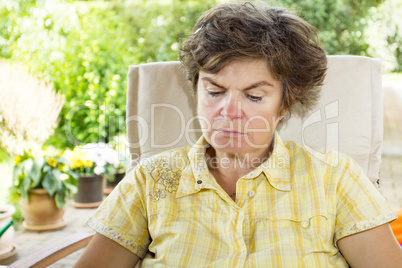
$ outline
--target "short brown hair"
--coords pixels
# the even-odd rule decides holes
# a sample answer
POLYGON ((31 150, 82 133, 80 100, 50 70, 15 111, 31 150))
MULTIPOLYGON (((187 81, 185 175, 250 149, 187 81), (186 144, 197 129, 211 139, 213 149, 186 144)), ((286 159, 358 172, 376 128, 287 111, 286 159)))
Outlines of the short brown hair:
POLYGON ((248 2, 244 3, 226 3, 215 6, 200 17, 194 27, 193 34, 186 39, 182 45, 180 58, 186 70, 188 78, 192 84, 194 92, 196 92, 200 70, 209 73, 217 73, 232 60, 243 58, 250 59, 261 59, 265 60, 275 79, 282 82, 283 87, 281 111, 285 110, 290 112, 292 107, 296 102, 300 102, 306 110, 312 109, 319 97, 319 88, 322 84, 326 74, 327 62, 325 51, 320 43, 313 27, 302 19, 283 8, 271 7, 265 4, 254 4, 248 2))

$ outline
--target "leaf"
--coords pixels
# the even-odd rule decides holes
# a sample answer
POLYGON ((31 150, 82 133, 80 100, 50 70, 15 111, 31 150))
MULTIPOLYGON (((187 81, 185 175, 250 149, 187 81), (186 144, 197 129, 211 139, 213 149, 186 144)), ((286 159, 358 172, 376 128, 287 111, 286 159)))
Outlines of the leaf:
POLYGON ((43 168, 43 172, 46 173, 50 171, 51 171, 52 167, 48 165, 45 165, 43 168))
POLYGON ((35 188, 40 183, 42 175, 41 172, 41 168, 39 163, 35 161, 33 161, 30 172, 26 174, 31 179, 32 183, 31 188, 35 188))
POLYGON ((22 180, 22 184, 21 185, 23 190, 26 192, 31 189, 31 179, 29 177, 26 177, 22 180))
POLYGON ((31 182, 29 178, 25 178, 22 182, 22 183, 19 188, 20 189, 20 193, 21 197, 23 197, 28 202, 29 202, 29 198, 28 191, 30 188, 30 186, 31 182))
POLYGON ((33 159, 28 159, 22 163, 24 164, 23 165, 24 173, 28 175, 31 171, 33 164, 34 160, 33 162, 33 159))
POLYGON ((66 173, 70 175, 70 177, 74 178, 76 182, 77 179, 78 181, 79 175, 77 173, 70 170, 69 169, 66 173))
POLYGON ((20 165, 15 165, 13 169, 13 183, 15 184, 17 181, 19 176, 19 172, 20 173, 22 169, 20 165))
POLYGON ((53 196, 55 193, 57 189, 58 185, 59 182, 57 176, 56 178, 53 172, 48 172, 44 177, 42 184, 43 188, 48 192, 50 196, 53 196))
POLYGON ((58 160, 58 162, 66 165, 70 165, 70 164, 69 160, 64 157, 59 157, 58 160))
POLYGON ((60 180, 61 171, 57 169, 53 169, 52 172, 55 177, 57 181, 61 181, 60 180))
POLYGON ((57 192, 55 196, 55 201, 57 208, 62 209, 66 201, 64 197, 63 198, 64 194, 60 192, 57 192))
POLYGON ((36 161, 36 162, 40 168, 43 167, 46 162, 46 161, 44 157, 39 157, 41 158, 37 158, 36 161))
POLYGON ((77 191, 77 186, 70 183, 64 183, 64 185, 68 190, 71 194, 71 195, 76 193, 77 191))

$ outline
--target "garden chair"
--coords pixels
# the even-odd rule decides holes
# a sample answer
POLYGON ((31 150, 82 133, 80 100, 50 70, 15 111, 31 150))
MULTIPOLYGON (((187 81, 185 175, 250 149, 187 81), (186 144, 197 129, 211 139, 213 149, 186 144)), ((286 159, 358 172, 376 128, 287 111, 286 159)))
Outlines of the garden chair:
MULTIPOLYGON (((279 131, 283 140, 293 140, 311 146, 325 147, 349 154, 357 161, 373 183, 378 184, 383 134, 383 99, 381 83, 381 60, 357 56, 328 56, 328 72, 319 103, 316 109, 304 115, 299 115, 295 112, 287 124, 279 131)), ((131 168, 142 159, 155 154, 174 147, 186 146, 196 141, 200 134, 198 122, 192 119, 196 112, 196 102, 181 66, 179 62, 161 62, 129 67, 128 78, 127 107, 126 123, 132 163, 131 168)), ((51 246, 56 253, 48 251, 49 259, 40 256, 40 261, 37 253, 19 260, 9 267, 46 267, 42 265, 33 266, 41 262, 48 264, 66 256, 66 254, 83 247, 89 242, 91 235, 85 234, 82 240, 75 238, 71 247, 63 245, 51 246)), ((323 152, 315 151, 315 156, 320 157, 323 152)))
MULTIPOLYGON (((383 135, 383 115, 381 77, 381 60, 357 56, 328 56, 328 72, 319 103, 313 111, 303 115, 292 114, 292 118, 282 128, 279 132, 283 140, 291 140, 311 146, 325 147, 345 153, 353 157, 360 165, 371 180, 378 183, 383 135)), ((126 123, 132 161, 131 168, 141 159, 174 147, 188 146, 196 141, 201 134, 197 120, 193 120, 196 110, 196 100, 187 81, 183 70, 178 62, 165 62, 163 63, 152 63, 136 66, 130 66, 128 75, 127 116, 126 123)))

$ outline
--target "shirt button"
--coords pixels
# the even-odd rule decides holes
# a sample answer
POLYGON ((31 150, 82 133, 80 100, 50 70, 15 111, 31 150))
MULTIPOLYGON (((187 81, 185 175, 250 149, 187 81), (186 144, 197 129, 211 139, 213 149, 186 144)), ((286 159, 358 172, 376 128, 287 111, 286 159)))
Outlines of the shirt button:
POLYGON ((197 180, 197 184, 202 184, 202 180, 197 180))
POLYGON ((251 197, 254 196, 255 192, 255 190, 254 192, 253 190, 249 192, 249 196, 251 197))
POLYGON ((308 228, 309 226, 309 221, 305 221, 301 222, 302 229, 303 228, 308 228))

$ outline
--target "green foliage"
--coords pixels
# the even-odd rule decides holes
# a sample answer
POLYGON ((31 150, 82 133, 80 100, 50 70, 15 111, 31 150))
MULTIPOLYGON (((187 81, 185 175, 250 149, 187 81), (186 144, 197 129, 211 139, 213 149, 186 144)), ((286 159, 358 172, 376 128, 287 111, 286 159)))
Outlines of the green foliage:
POLYGON ((76 191, 77 175, 70 170, 68 161, 60 157, 56 158, 50 157, 42 157, 34 158, 27 154, 22 155, 24 156, 17 156, 15 160, 16 164, 13 171, 13 184, 11 188, 11 194, 14 200, 20 196, 29 202, 29 196, 28 191, 37 188, 43 188, 48 192, 50 196, 54 198, 58 208, 62 208, 67 201, 76 191))
MULTIPOLYGON (((119 0, 106 1, 42 0, 0 0, 0 57, 7 58, 21 62, 40 78, 50 83, 65 96, 66 102, 60 114, 61 119, 58 128, 48 143, 61 147, 73 147, 80 144, 104 142, 108 143, 115 136, 125 132, 125 111, 126 77, 128 66, 148 62, 178 60, 179 44, 190 32, 197 18, 212 5, 223 1, 213 0, 198 1, 194 0, 137 1, 119 0)), ((368 14, 384 0, 277 0, 278 3, 298 11, 301 16, 317 28, 320 38, 329 54, 374 55, 371 44, 364 34, 369 21, 368 14)), ((384 42, 400 44, 400 34, 388 34, 384 42)), ((400 62, 402 56, 400 46, 395 46, 394 53, 400 62)))
POLYGON ((84 3, 71 4, 57 1, 49 2, 31 8, 31 16, 21 18, 20 24, 25 26, 22 30, 22 35, 14 45, 13 50, 14 58, 25 63, 34 72, 41 78, 54 84, 55 88, 63 93, 67 101, 61 113, 61 119, 54 141, 60 140, 61 145, 71 146, 80 142, 84 143, 101 139, 107 141, 114 132, 110 134, 109 123, 111 117, 119 119, 124 123, 125 105, 125 95, 127 66, 134 61, 131 46, 130 35, 121 33, 130 33, 130 26, 123 21, 115 10, 90 7, 84 3))
POLYGON ((17 40, 21 35, 20 25, 18 23, 21 17, 28 16, 30 8, 34 6, 36 1, 34 0, 22 0, 18 1, 12 0, 0 0, 0 57, 5 58, 11 58, 13 51, 11 47, 17 40))
POLYGON ((383 69, 387 72, 393 71, 398 72, 402 72, 402 0, 387 0, 376 8, 373 8, 370 12, 368 23, 368 27, 365 33, 365 38, 370 45, 369 50, 370 55, 376 57, 383 59, 383 69))
POLYGON ((364 30, 367 25, 366 18, 371 7, 376 6, 382 2, 383 0, 312 0, 281 0, 280 3, 290 7, 294 10, 298 11, 300 16, 317 28, 320 39, 324 45, 328 54, 333 55, 338 54, 361 55, 367 55, 367 50, 369 46, 363 37, 364 30))
POLYGON ((385 74, 382 76, 383 80, 384 81, 401 82, 402 84, 402 73, 394 73, 396 72, 392 73, 385 74))
MULTIPOLYGON (((2 56, 11 55, 13 59, 22 62, 42 79, 53 84, 56 89, 62 92, 67 100, 60 114, 61 119, 55 134, 48 142, 59 147, 72 146, 85 143, 109 142, 114 136, 124 132, 125 124, 126 76, 129 65, 155 61, 178 60, 179 40, 184 37, 191 28, 202 11, 208 9, 215 1, 200 2, 196 1, 175 1, 162 4, 158 2, 140 2, 130 6, 121 1, 109 2, 69 2, 61 1, 38 2, 27 10, 27 16, 23 15, 18 9, 2 8, 2 12, 13 15, 13 24, 17 30, 9 31, 16 37, 5 45, 0 45, 0 51, 5 51, 2 56)), ((0 28, 8 27, 6 22, 1 23, 0 28)), ((21 4, 23 0, 15 1, 21 4)))
POLYGON ((183 1, 173 0, 161 5, 158 1, 145 1, 142 3, 136 3, 133 5, 121 4, 120 8, 130 24, 134 29, 132 33, 136 37, 135 51, 139 61, 144 62, 165 61, 178 60, 179 48, 180 43, 191 31, 196 21, 201 14, 217 2, 213 0, 199 1, 183 1))
POLYGON ((9 161, 10 161, 11 157, 8 153, 0 149, 0 163, 5 163, 9 161))

